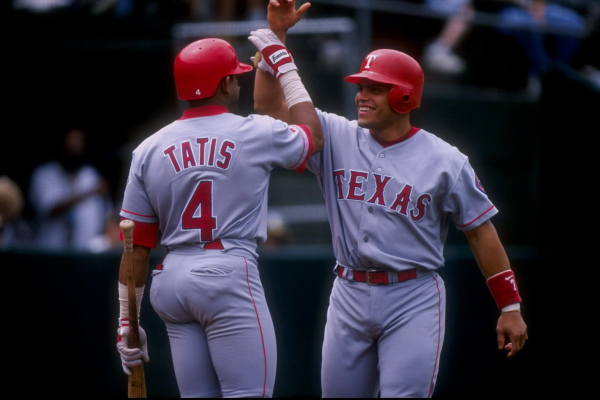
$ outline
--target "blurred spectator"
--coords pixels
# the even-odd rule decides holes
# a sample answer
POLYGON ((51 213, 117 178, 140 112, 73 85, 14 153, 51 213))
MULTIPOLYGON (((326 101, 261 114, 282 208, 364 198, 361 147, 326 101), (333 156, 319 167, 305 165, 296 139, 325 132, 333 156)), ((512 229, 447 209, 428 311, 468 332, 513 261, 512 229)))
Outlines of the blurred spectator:
POLYGON ((122 242, 119 238, 120 230, 120 224, 121 219, 117 212, 116 214, 106 218, 105 228, 103 233, 91 239, 90 240, 87 245, 88 250, 94 253, 99 253, 114 250, 122 250, 123 246, 122 242))
POLYGON ((17 10, 24 11, 39 15, 52 14, 83 16, 96 16, 111 15, 120 18, 137 15, 166 18, 178 18, 185 17, 189 12, 192 3, 212 3, 216 0, 172 0, 168 1, 156 0, 12 0, 12 9, 17 10))
MULTIPOLYGON (((38 14, 61 13, 72 13, 84 10, 91 12, 93 14, 99 14, 114 7, 119 3, 124 2, 121 0, 12 0, 13 9, 18 10, 22 10, 38 14)), ((133 0, 128 1, 133 2, 133 0)))
POLYGON ((19 10, 23 10, 38 14, 42 14, 51 12, 59 10, 64 10, 68 9, 78 2, 74 0, 13 0, 12 4, 14 9, 19 10))
POLYGON ((46 14, 72 14, 80 16, 89 15, 95 16, 110 15, 120 18, 127 17, 134 15, 149 17, 157 17, 167 19, 183 19, 187 18, 197 21, 231 21, 240 19, 251 20, 266 20, 266 13, 268 1, 262 0, 171 0, 167 1, 161 0, 12 0, 12 9, 41 15, 46 14))
POLYGON ((270 211, 268 212, 267 227, 267 239, 263 245, 264 247, 271 248, 277 248, 281 246, 288 245, 293 243, 293 237, 291 232, 283 220, 283 218, 276 212, 270 211))
POLYGON ((18 185, 11 179, 6 176, 0 176, 0 247, 8 247, 18 245, 26 244, 32 240, 33 234, 31 227, 21 218, 21 214, 24 207, 24 202, 22 192, 18 185))
POLYGON ((600 2, 596 2, 588 9, 587 18, 587 23, 590 28, 590 33, 584 39, 581 45, 579 53, 575 57, 574 61, 576 68, 580 70, 583 76, 597 88, 600 89, 600 2))
POLYGON ((470 21, 474 15, 471 0, 425 0, 423 4, 432 11, 448 16, 440 34, 436 38, 435 40, 425 47, 423 55, 423 66, 431 71, 455 75, 463 73, 466 70, 465 61, 454 52, 455 49, 470 30, 470 21))
POLYGON ((74 128, 64 135, 61 151, 58 158, 36 168, 32 174, 29 193, 29 200, 36 214, 37 244, 42 247, 53 249, 85 249, 91 239, 103 233, 105 218, 110 202, 108 195, 108 187, 105 181, 94 168, 85 162, 85 137, 83 131, 74 128))
POLYGON ((527 92, 537 97, 541 92, 541 76, 554 62, 558 62, 569 65, 580 47, 585 29, 584 18, 577 12, 565 6, 546 0, 506 0, 498 12, 504 34, 514 36, 523 47, 528 58, 528 77, 527 92), (550 33, 546 34, 545 29, 549 29, 550 33))

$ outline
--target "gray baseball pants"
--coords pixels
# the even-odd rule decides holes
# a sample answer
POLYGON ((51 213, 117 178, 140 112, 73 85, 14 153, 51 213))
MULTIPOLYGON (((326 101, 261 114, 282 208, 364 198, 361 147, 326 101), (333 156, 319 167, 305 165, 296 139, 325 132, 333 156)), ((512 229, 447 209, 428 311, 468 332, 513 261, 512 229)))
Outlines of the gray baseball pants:
POLYGON ((178 254, 176 250, 169 253, 163 263, 163 271, 153 271, 151 291, 151 304, 167 326, 177 383, 182 397, 272 397, 276 368, 276 346, 275 333, 261 283, 255 259, 211 250, 198 254, 178 254))
POLYGON ((323 397, 375 397, 380 390, 381 397, 431 397, 437 376, 445 326, 445 288, 442 280, 437 273, 426 272, 418 275, 416 279, 387 285, 373 286, 366 283, 349 281, 338 277, 335 281, 330 300, 325 331, 321 377, 323 397))

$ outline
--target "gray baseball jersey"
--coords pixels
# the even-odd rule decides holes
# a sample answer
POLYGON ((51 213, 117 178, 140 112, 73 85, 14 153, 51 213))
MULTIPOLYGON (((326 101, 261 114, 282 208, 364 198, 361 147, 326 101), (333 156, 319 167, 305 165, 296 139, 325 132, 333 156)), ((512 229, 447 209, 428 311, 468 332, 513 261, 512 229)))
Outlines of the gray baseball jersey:
POLYGON ((336 115, 319 112, 325 138, 324 151, 308 159, 307 167, 316 174, 323 191, 329 215, 336 258, 341 265, 353 268, 380 268, 402 270, 416 267, 434 270, 443 266, 443 246, 451 220, 461 231, 475 228, 498 212, 488 198, 466 156, 436 136, 421 129, 398 144, 385 148, 373 138, 368 129, 359 128, 357 123, 336 115))
POLYGON ((211 106, 187 110, 183 117, 149 137, 135 150, 122 206, 121 216, 140 222, 159 223, 162 244, 169 249, 184 246, 197 246, 220 238, 226 250, 243 249, 255 255, 256 243, 266 240, 266 224, 268 180, 271 170, 277 165, 290 169, 301 168, 310 152, 311 140, 307 127, 287 124, 269 117, 253 115, 246 118, 225 112, 223 107, 211 106))
POLYGON ((324 195, 329 217, 337 263, 335 271, 338 275, 330 300, 323 351, 322 383, 324 396, 343 397, 359 395, 370 396, 379 382, 382 397, 430 396, 434 387, 444 332, 445 293, 442 280, 435 271, 444 265, 443 247, 451 220, 461 231, 475 228, 498 212, 487 196, 467 158, 455 148, 429 132, 414 127, 401 141, 388 146, 377 141, 369 131, 342 117, 319 111, 325 142, 323 152, 310 158, 306 166, 316 174, 324 195), (389 271, 391 285, 373 286, 354 281, 353 277, 368 270, 389 271), (414 280, 401 281, 398 271, 414 273, 414 280))
POLYGON ((268 117, 254 115, 243 117, 228 113, 224 107, 210 106, 186 110, 183 117, 146 139, 135 151, 125 192, 121 216, 140 222, 159 225, 162 243, 169 251, 162 265, 152 273, 151 304, 167 325, 178 386, 183 397, 268 397, 272 395, 276 368, 276 346, 274 330, 256 265, 256 242, 265 240, 268 181, 272 169, 277 165, 290 169, 302 169, 312 146, 310 133, 306 127, 286 124, 268 117))

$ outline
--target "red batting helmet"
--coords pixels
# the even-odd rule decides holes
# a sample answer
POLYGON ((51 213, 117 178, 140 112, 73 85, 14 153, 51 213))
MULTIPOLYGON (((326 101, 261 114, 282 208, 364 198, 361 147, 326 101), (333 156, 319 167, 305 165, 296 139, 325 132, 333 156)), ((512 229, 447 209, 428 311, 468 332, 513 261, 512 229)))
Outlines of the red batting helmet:
POLYGON ((392 109, 399 113, 406 113, 420 106, 424 82, 424 77, 422 69, 418 62, 408 55, 399 51, 387 49, 381 49, 369 53, 364 60, 361 66, 360 72, 346 77, 345 81, 352 83, 359 83, 361 78, 367 79, 373 81, 391 85, 393 86, 389 93, 388 100, 392 109))
POLYGON ((204 98, 212 96, 215 92, 219 82, 226 76, 244 73, 253 70, 252 66, 239 62, 234 49, 228 42, 217 38, 208 38, 193 42, 180 51, 174 62, 174 73, 178 97, 182 100, 191 100, 204 98))

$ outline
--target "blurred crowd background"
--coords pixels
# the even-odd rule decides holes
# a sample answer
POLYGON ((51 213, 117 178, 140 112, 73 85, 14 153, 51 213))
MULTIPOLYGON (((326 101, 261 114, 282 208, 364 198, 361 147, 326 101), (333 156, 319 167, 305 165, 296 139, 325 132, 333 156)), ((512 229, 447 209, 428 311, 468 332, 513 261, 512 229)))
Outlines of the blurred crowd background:
MULTIPOLYGON (((600 0, 315 0, 301 22, 289 32, 287 43, 316 107, 355 120, 354 88, 342 78, 357 71, 364 56, 378 47, 404 51, 422 63, 426 77, 421 108, 412 113, 410 122, 441 137, 466 154, 499 212, 493 222, 506 248, 519 283, 530 338, 524 352, 510 361, 495 349, 495 307, 463 234, 451 226, 444 253, 446 264, 440 271, 448 292, 447 331, 435 397, 597 397, 598 367, 588 367, 590 357, 597 358, 597 299, 599 223, 594 185, 598 183, 600 134, 600 0)), ((12 385, 18 396, 58 394, 114 397, 125 393, 126 382, 114 344, 118 308, 116 282, 122 244, 118 239, 119 212, 133 149, 147 137, 180 116, 186 104, 176 99, 172 61, 183 46, 202 37, 220 37, 232 43, 240 60, 248 63, 256 51, 246 38, 252 29, 266 28, 266 0, 17 0, 2 2, 4 97, 0 166, 0 260, 7 283, 23 283, 23 301, 6 290, 7 311, 9 320, 35 314, 35 327, 19 335, 19 342, 35 346, 13 346, 10 383, 29 378, 21 372, 31 368, 32 359, 42 364, 35 385, 12 385), (56 362, 74 363, 67 373, 56 362)), ((320 348, 334 261, 330 232, 322 195, 314 175, 276 168, 270 177, 268 241, 259 247, 259 267, 278 337, 278 368, 275 397, 320 397, 320 348)), ((178 397, 164 324, 146 303, 141 311, 153 361, 146 366, 148 392, 157 397, 178 397)), ((254 72, 238 76, 241 87, 238 115, 253 114, 254 72)), ((151 253, 151 266, 161 262, 165 251, 160 246, 151 253)))
MULTIPOLYGON (((247 62, 254 50, 239 29, 266 26, 266 4, 265 0, 14 0, 3 5, 10 39, 5 45, 9 75, 5 86, 9 88, 7 123, 3 137, 6 155, 0 165, 1 247, 34 247, 98 252, 118 247, 118 213, 131 150, 144 138, 179 116, 184 105, 176 100, 171 64, 178 49, 201 36, 221 36, 233 43, 241 60, 247 62), (200 26, 199 34, 180 34, 200 26)), ((444 97, 446 103, 453 103, 453 98, 500 99, 506 103, 528 106, 541 102, 545 74, 556 70, 600 93, 600 2, 593 0, 436 0, 372 1, 314 0, 305 20, 330 21, 332 29, 309 28, 289 44, 301 67, 301 73, 318 107, 353 118, 352 90, 342 84, 343 73, 357 70, 364 55, 373 49, 385 47, 406 51, 422 63, 426 74, 426 90, 422 109, 428 108, 428 99, 444 97), (350 28, 333 28, 342 21, 350 21, 350 28)), ((271 187, 270 238, 267 246, 299 243, 328 244, 330 240, 322 199, 313 177, 275 171, 271 187)), ((239 113, 252 114, 253 76, 243 76, 239 113)), ((436 115, 419 118, 419 109, 415 118, 427 129, 436 124, 436 115)), ((465 108, 454 117, 456 122, 470 114, 465 108)), ((540 118, 533 107, 529 119, 540 118)))

